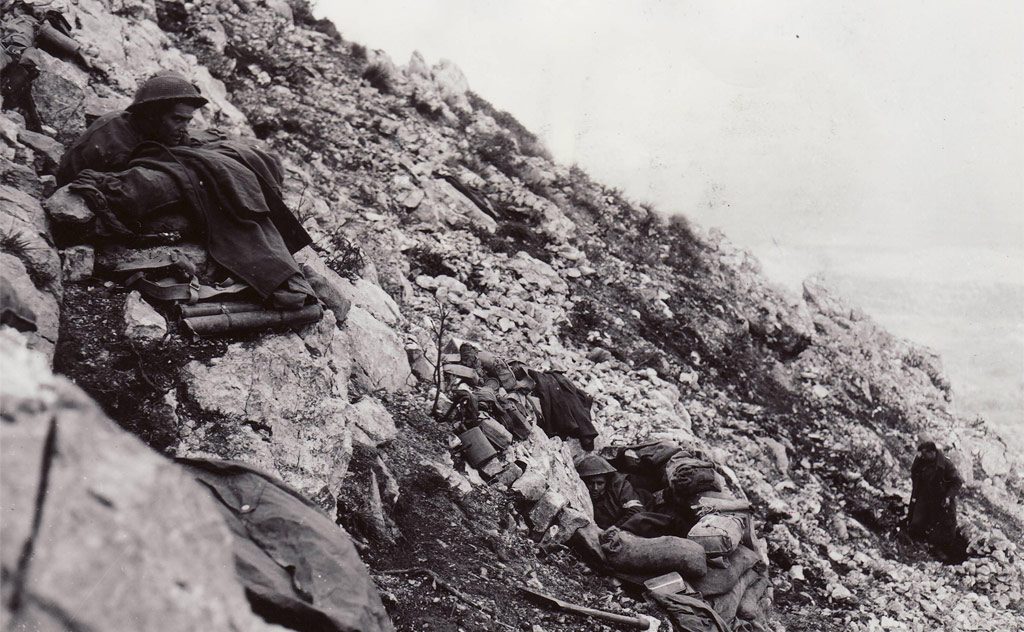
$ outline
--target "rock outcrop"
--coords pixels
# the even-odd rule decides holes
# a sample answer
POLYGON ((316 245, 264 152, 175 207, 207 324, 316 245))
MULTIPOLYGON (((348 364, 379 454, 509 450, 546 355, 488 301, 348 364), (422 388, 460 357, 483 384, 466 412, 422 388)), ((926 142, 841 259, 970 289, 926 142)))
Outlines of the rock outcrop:
MULTIPOLYGON (((45 137, 30 136, 16 113, 0 114, 0 241, 5 291, 33 315, 27 344, 47 354, 59 343, 58 305, 72 294, 88 318, 62 320, 63 335, 126 333, 142 350, 99 352, 82 365, 95 372, 138 373, 157 402, 152 415, 172 453, 236 458, 271 471, 329 509, 344 494, 355 443, 380 449, 427 434, 436 346, 453 337, 472 339, 508 359, 561 370, 593 398, 600 444, 666 438, 707 451, 733 473, 729 485, 749 496, 766 528, 777 608, 773 624, 799 630, 804 620, 856 631, 928 629, 942 616, 985 630, 1014 629, 1021 605, 1021 461, 985 427, 958 418, 937 357, 894 336, 811 280, 800 297, 778 291, 760 276, 757 262, 723 238, 653 212, 547 157, 538 140, 513 119, 472 94, 455 66, 414 56, 406 68, 337 38, 300 1, 81 0, 65 8, 94 72, 42 53, 36 92, 45 137), (157 311, 113 291, 100 277, 113 251, 88 245, 93 217, 80 199, 52 185, 53 157, 96 115, 127 104, 138 80, 164 69, 179 72, 197 82, 211 103, 195 121, 263 144, 283 157, 288 175, 284 194, 317 243, 299 256, 328 310, 322 321, 297 331, 264 332, 223 342, 187 340, 157 311), (909 495, 908 467, 918 433, 938 435, 968 479, 961 520, 978 558, 951 570, 893 548, 896 506, 909 495)), ((67 382, 49 376, 6 328, 2 348, 18 371, 5 371, 3 383, 4 598, 19 594, 17 617, 31 625, 62 617, 85 629, 254 629, 263 623, 250 617, 223 555, 223 528, 195 522, 206 508, 171 465, 116 429, 67 382), (39 526, 32 524, 42 455, 50 454, 51 483, 39 526), (18 559, 33 528, 57 545, 37 546, 24 573, 18 559), (95 521, 74 551, 66 543, 76 516, 95 521), (82 607, 65 587, 85 582, 101 590, 82 607), (110 554, 131 553, 116 578, 102 573, 110 554), (133 603, 117 590, 132 583, 148 598, 133 603), (152 504, 160 494, 178 502, 152 504)), ((514 447, 523 482, 506 493, 534 502, 526 516, 501 516, 502 523, 557 550, 562 534, 586 525, 591 502, 572 468, 573 447, 539 435, 514 447)), ((422 457, 406 471, 427 472, 464 507, 496 489, 443 457, 422 457)), ((372 484, 381 511, 401 509, 397 491, 377 465, 372 484)), ((123 427, 141 427, 116 405, 109 415, 123 427)), ((116 383, 89 393, 109 406, 116 383)))
POLYGON ((252 613, 234 570, 231 533, 220 518, 212 497, 186 473, 113 424, 85 394, 65 379, 52 375, 45 357, 28 349, 22 336, 8 329, 0 330, 0 362, 6 368, 0 384, 0 451, 2 510, 3 617, 9 630, 278 630, 252 613))

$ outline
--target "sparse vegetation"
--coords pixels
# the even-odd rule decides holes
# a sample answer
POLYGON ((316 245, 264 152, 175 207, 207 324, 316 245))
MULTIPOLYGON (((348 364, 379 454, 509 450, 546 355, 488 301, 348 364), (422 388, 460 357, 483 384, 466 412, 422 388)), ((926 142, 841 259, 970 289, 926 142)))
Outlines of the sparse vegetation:
POLYGON ((365 253, 346 235, 340 229, 329 235, 324 241, 313 244, 314 249, 321 255, 328 267, 341 276, 353 280, 358 278, 366 264, 365 253))
POLYGON ((368 64, 362 73, 362 78, 370 85, 383 94, 393 94, 393 80, 389 71, 386 66, 378 62, 368 64))
POLYGON ((467 96, 473 109, 488 115, 492 118, 515 139, 522 155, 541 157, 547 160, 552 160, 550 153, 539 138, 520 123, 512 114, 495 108, 492 104, 470 91, 467 96))

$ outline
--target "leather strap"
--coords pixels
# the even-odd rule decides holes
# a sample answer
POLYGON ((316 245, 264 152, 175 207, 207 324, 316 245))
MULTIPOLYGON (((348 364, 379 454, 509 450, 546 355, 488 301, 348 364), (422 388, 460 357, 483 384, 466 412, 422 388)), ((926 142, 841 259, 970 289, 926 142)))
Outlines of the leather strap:
POLYGON ((236 294, 250 288, 247 284, 238 282, 223 286, 209 286, 200 284, 196 277, 192 277, 188 283, 180 283, 170 278, 153 281, 146 278, 144 271, 139 271, 128 278, 125 284, 129 288, 137 290, 149 298, 162 301, 174 301, 192 303, 227 294, 236 294))

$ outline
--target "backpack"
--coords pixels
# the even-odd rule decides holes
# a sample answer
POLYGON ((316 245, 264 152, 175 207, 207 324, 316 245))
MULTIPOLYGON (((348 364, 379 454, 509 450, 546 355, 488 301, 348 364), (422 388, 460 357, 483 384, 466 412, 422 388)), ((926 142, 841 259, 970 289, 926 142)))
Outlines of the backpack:
POLYGON ((719 614, 708 604, 695 596, 678 593, 661 594, 649 593, 648 598, 652 600, 664 611, 668 613, 674 632, 731 632, 731 628, 724 622, 719 614))
POLYGON ((700 459, 687 456, 685 452, 679 452, 672 456, 665 466, 665 481, 677 503, 702 492, 713 491, 721 491, 714 463, 700 459))

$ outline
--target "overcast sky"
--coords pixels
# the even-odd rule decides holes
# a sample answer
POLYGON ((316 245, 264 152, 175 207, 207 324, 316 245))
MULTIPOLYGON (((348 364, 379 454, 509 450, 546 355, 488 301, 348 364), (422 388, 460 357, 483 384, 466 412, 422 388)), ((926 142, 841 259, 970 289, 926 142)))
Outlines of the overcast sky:
POLYGON ((320 0, 319 14, 333 18, 344 38, 386 51, 401 65, 418 49, 430 64, 449 58, 464 71, 473 90, 538 133, 560 163, 578 163, 602 182, 621 187, 634 199, 652 202, 663 211, 683 213, 704 227, 720 226, 731 240, 754 251, 771 277, 796 291, 805 276, 824 271, 854 303, 863 305, 897 333, 942 351, 955 386, 965 385, 967 408, 1024 432, 1024 291, 1009 292, 999 283, 1024 287, 1024 3, 1019 0, 831 1, 776 0, 772 2, 573 0, 320 0))
POLYGON ((474 90, 540 134, 560 162, 581 164, 595 176, 667 211, 684 213, 705 226, 720 226, 737 243, 752 248, 790 282, 818 268, 870 267, 876 272, 1024 280, 1024 3, 1018 1, 836 2, 630 2, 599 0, 417 0, 320 0, 319 12, 334 19, 344 37, 387 52, 401 65, 418 49, 430 64, 447 57, 462 68, 474 90))

